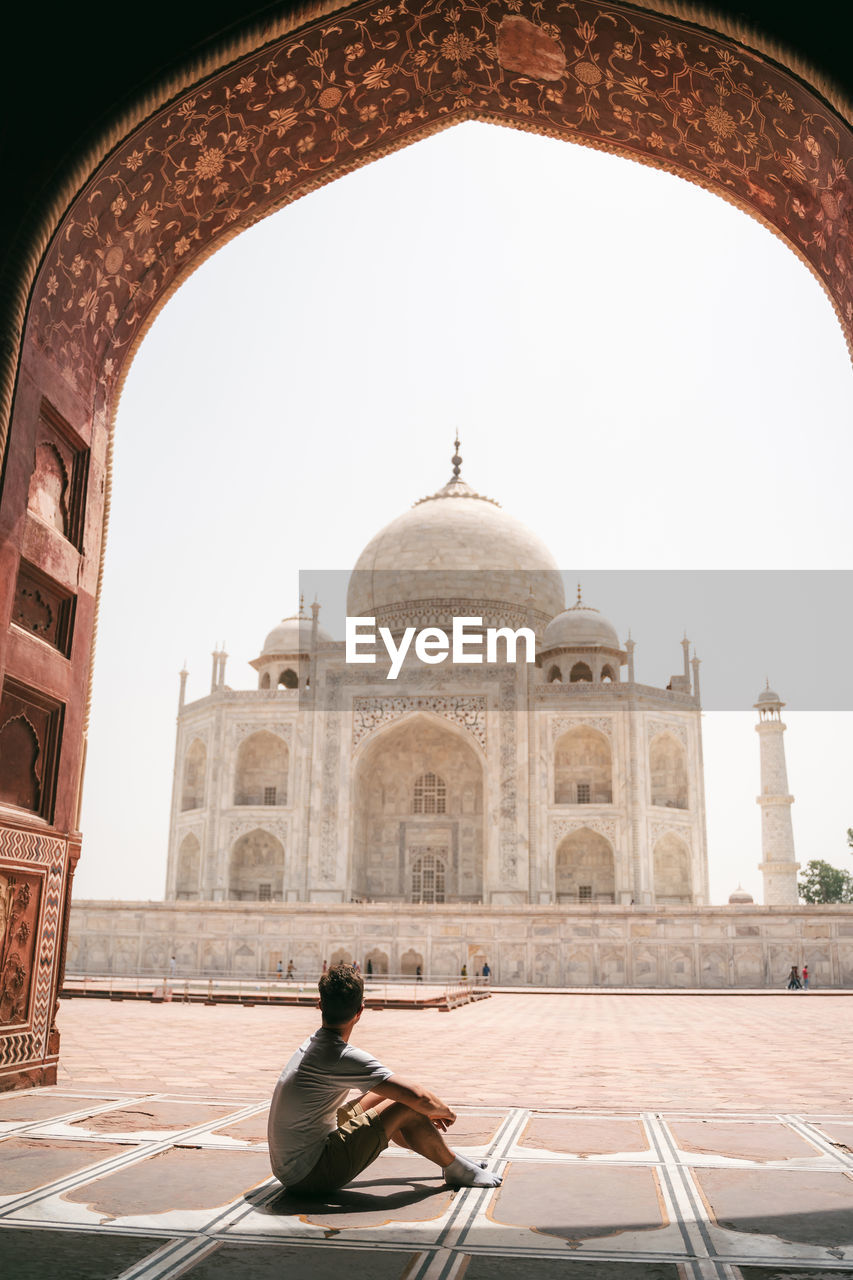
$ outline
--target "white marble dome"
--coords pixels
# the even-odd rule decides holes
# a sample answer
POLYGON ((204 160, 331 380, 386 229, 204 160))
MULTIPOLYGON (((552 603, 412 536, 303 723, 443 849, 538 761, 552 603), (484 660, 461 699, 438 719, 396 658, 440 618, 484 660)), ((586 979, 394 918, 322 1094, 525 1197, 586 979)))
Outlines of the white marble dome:
POLYGON ((444 625, 448 618, 461 613, 483 615, 486 626, 502 620, 524 626, 528 609, 532 611, 535 628, 540 634, 548 620, 565 608, 564 584, 553 556, 540 539, 493 500, 476 492, 456 475, 441 490, 417 503, 378 532, 359 555, 350 579, 347 601, 348 616, 374 616, 393 625, 408 620, 444 625))
POLYGON ((759 706, 763 704, 774 704, 785 705, 780 698, 777 692, 769 688, 769 683, 766 688, 762 690, 758 696, 755 706, 759 706))
MULTIPOLYGON (((266 637, 262 650, 261 656, 274 655, 292 655, 309 652, 311 647, 312 627, 312 620, 303 616, 294 615, 282 620, 266 637)), ((318 627, 318 642, 330 641, 332 637, 322 627, 318 627)))
POLYGON ((543 650, 597 647, 620 650, 620 645, 617 633, 612 624, 596 609, 583 603, 579 600, 576 604, 554 617, 546 628, 543 639, 543 650))

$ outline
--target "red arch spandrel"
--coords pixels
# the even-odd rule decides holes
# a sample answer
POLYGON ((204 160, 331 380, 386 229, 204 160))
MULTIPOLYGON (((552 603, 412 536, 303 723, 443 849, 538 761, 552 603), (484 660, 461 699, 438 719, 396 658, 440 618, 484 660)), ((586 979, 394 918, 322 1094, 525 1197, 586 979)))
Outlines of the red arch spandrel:
POLYGON ((71 377, 77 391, 106 405, 126 360, 151 316, 184 275, 234 232, 361 163, 463 119, 489 120, 607 148, 681 174, 726 197, 774 228, 812 268, 829 294, 849 337, 853 324, 849 230, 853 150, 849 128, 807 88, 766 58, 685 24, 616 6, 554 0, 522 7, 519 0, 481 4, 415 0, 407 5, 358 5, 287 36, 202 83, 151 118, 111 154, 70 209, 40 271, 31 323, 33 340, 71 377))

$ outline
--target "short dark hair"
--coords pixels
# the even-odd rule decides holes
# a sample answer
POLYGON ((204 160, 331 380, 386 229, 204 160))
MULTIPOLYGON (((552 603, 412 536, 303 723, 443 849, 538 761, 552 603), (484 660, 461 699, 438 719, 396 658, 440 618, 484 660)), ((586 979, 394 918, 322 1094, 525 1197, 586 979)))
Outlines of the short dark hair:
POLYGON ((363 1002, 363 979, 350 963, 341 962, 331 966, 327 972, 321 976, 318 985, 323 1024, 332 1027, 340 1026, 350 1021, 361 1009, 363 1002))

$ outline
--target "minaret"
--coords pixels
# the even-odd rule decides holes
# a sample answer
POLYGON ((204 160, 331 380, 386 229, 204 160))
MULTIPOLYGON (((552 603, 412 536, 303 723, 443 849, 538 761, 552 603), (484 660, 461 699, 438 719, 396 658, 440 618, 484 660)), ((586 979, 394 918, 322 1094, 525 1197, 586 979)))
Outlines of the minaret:
POLYGON ((798 903, 797 873, 800 868, 795 856, 790 806, 794 798, 788 791, 783 736, 786 726, 781 720, 781 708, 785 705, 771 688, 767 686, 760 694, 755 706, 759 713, 759 722, 755 727, 760 739, 761 795, 756 799, 762 810, 762 861, 759 865, 764 881, 764 904, 768 906, 792 906, 798 903))

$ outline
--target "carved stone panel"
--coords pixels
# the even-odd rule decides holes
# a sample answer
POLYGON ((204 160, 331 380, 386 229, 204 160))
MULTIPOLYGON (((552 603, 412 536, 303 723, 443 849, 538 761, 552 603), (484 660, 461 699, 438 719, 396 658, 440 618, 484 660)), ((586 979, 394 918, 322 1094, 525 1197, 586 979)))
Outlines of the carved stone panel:
POLYGON ((649 718, 646 723, 647 741, 651 741, 658 733, 669 733, 679 741, 682 745, 687 746, 687 737, 686 726, 682 720, 665 720, 654 718, 649 718))
POLYGON ((43 877, 40 873, 13 872, 8 869, 0 873, 0 1025, 26 1024, 29 1019, 29 1004, 33 989, 35 947, 38 935, 38 923, 43 877))
POLYGON ((484 751, 486 747, 486 698, 479 695, 430 695, 424 696, 410 695, 355 697, 352 705, 353 745, 357 746, 361 741, 375 731, 414 711, 425 710, 446 719, 464 729, 472 735, 484 751))
POLYGON ((586 727, 595 729, 612 739, 613 731, 613 718, 609 716, 554 716, 551 721, 552 744, 565 732, 578 727, 586 727))

